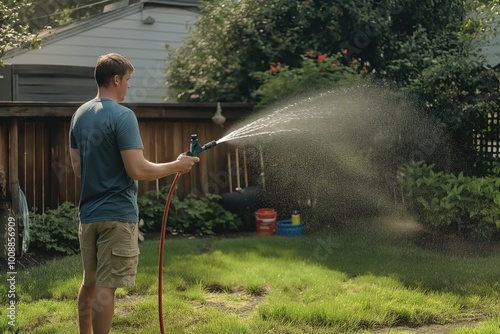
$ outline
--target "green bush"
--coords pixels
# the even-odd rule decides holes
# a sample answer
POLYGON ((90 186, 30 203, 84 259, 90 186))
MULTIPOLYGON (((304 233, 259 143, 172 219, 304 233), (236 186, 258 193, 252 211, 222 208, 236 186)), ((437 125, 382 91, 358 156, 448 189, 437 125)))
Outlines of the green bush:
MULTIPOLYGON (((207 194, 199 199, 195 194, 190 194, 182 200, 174 195, 171 202, 167 224, 167 232, 172 233, 181 233, 201 235, 210 235, 220 233, 232 232, 240 230, 243 224, 240 218, 236 215, 226 210, 218 203, 221 197, 213 194, 207 194)), ((167 197, 169 188, 163 187, 158 191, 149 191, 145 197, 139 197, 138 202, 140 217, 145 221, 144 229, 147 231, 160 231, 167 197)))
POLYGON ((448 230, 472 237, 476 239, 485 240, 491 239, 499 234, 500 228, 500 187, 500 179, 496 177, 467 177, 461 173, 457 175, 440 171, 434 171, 433 166, 421 163, 411 163, 399 169, 399 180, 411 210, 416 213, 421 222, 434 228, 448 230))
POLYGON ((260 101, 259 106, 270 104, 288 96, 292 96, 314 90, 323 89, 334 84, 352 83, 361 80, 369 70, 367 65, 363 64, 356 60, 347 63, 343 54, 339 52, 330 56, 326 54, 319 54, 311 50, 306 53, 302 58, 301 67, 296 68, 292 68, 285 64, 277 63, 271 66, 269 70, 262 72, 255 72, 250 75, 260 81, 260 86, 251 95, 260 101))
MULTIPOLYGON (((177 196, 173 196, 170 211, 167 227, 168 232, 186 233, 190 234, 205 235, 238 231, 243 225, 241 219, 236 215, 226 210, 218 203, 220 196, 207 193, 203 198, 197 198, 194 194, 190 194, 184 200, 180 200, 177 196)), ((69 202, 65 202, 56 209, 49 209, 41 214, 37 213, 36 209, 30 212, 30 220, 29 229, 30 240, 29 253, 52 255, 58 254, 71 255, 79 253, 78 225, 78 208, 69 202)), ((144 219, 145 225, 143 229, 147 231, 160 231, 166 199, 168 192, 168 188, 164 187, 159 191, 150 191, 146 197, 140 197, 138 201, 140 217, 144 219)))
MULTIPOLYGON (((429 30, 427 26, 420 24, 415 26, 410 33, 383 36, 386 40, 385 56, 383 62, 377 62, 378 79, 396 83, 399 89, 407 95, 415 104, 418 110, 423 111, 450 139, 455 149, 454 160, 447 167, 457 173, 463 170, 466 175, 483 176, 487 174, 492 163, 496 158, 492 155, 481 152, 475 145, 476 141, 491 140, 487 137, 498 131, 498 125, 490 121, 490 117, 499 110, 498 88, 500 83, 500 71, 488 65, 479 47, 484 40, 497 34, 499 27, 492 23, 490 28, 486 28, 485 24, 494 18, 486 10, 481 16, 470 9, 468 19, 458 21, 448 29, 437 31, 429 30)), ((426 162, 439 164, 439 159, 426 162)))
POLYGON ((42 214, 37 214, 35 210, 30 213, 29 233, 30 237, 30 241, 29 252, 39 254, 59 254, 72 255, 79 252, 78 225, 78 208, 69 202, 65 202, 56 209, 48 209, 42 214))

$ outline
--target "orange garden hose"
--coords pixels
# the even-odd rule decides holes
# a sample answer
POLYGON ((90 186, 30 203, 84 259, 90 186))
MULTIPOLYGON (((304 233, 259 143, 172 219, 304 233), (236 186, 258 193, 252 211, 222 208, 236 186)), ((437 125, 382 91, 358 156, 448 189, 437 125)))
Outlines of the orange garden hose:
POLYGON ((163 265, 164 245, 166 234, 166 226, 169 209, 170 205, 177 182, 181 174, 177 173, 174 179, 170 188, 168 196, 166 201, 162 223, 161 233, 160 238, 159 266, 158 271, 158 309, 159 313, 160 333, 163 334, 165 333, 164 327, 163 310, 162 304, 163 286, 163 265))
MULTIPOLYGON (((164 327, 163 310, 162 300, 163 290, 162 284, 163 282, 163 265, 164 245, 166 233, 166 227, 168 214, 170 205, 177 182, 181 174, 177 173, 173 181, 166 201, 163 218, 160 239, 159 267, 158 270, 158 308, 159 312, 160 332, 161 334, 165 333, 164 327)), ((192 134, 191 137, 190 150, 185 155, 192 156, 196 156, 203 151, 212 148, 217 145, 217 141, 214 140, 200 147, 196 134, 192 134)))

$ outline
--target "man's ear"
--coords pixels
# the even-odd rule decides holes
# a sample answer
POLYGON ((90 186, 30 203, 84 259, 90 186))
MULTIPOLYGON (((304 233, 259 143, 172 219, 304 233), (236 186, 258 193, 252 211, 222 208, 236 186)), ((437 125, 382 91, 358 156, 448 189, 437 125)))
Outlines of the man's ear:
POLYGON ((115 86, 118 86, 120 82, 120 78, 119 75, 115 75, 113 78, 113 82, 115 86))

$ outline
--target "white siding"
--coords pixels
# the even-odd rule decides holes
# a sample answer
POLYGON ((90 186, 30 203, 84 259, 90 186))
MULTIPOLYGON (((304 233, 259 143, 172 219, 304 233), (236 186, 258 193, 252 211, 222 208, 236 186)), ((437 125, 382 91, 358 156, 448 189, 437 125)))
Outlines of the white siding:
POLYGON ((138 12, 122 18, 82 32, 64 39, 58 40, 46 45, 42 44, 42 49, 32 50, 18 55, 13 58, 3 60, 8 64, 36 64, 85 66, 94 67, 98 56, 110 52, 116 52, 125 56, 133 63, 135 70, 130 81, 131 87, 125 102, 148 102, 157 103, 162 102, 167 94, 166 79, 165 75, 166 45, 174 48, 179 46, 182 38, 187 35, 187 27, 195 22, 199 14, 188 10, 170 7, 147 7, 142 13, 138 12), (152 25, 145 25, 140 21, 149 16, 153 17, 156 22, 152 25))
MULTIPOLYGON (((500 31, 497 32, 499 33, 495 36, 490 37, 490 39, 486 42, 482 48, 482 53, 486 56, 488 64, 493 67, 494 67, 500 64, 500 31)), ((495 24, 500 24, 499 19, 497 19, 497 23, 495 24)))
POLYGON ((487 36, 481 36, 471 43, 474 50, 480 49, 480 53, 485 57, 488 64, 493 67, 500 65, 500 32, 499 28, 500 24, 500 18, 497 17, 493 22, 489 22, 489 24, 492 29, 497 31, 496 35, 490 31, 487 36))

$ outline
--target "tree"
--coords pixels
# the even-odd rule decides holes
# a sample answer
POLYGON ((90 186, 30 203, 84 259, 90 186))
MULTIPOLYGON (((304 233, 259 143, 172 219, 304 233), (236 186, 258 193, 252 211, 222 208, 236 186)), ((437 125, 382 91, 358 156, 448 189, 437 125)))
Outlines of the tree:
POLYGON ((30 34, 28 25, 21 23, 19 14, 29 8, 30 4, 26 1, 5 0, 0 3, 0 65, 2 65, 2 59, 8 49, 17 48, 30 48, 39 45, 36 35, 30 34))
POLYGON ((463 19, 465 11, 462 0, 445 0, 438 5, 432 0, 393 1, 389 0, 332 0, 328 1, 310 0, 305 1, 287 0, 268 1, 260 0, 235 1, 231 0, 203 0, 201 7, 204 13, 180 48, 169 51, 169 66, 167 70, 169 85, 175 88, 177 99, 181 101, 255 101, 251 94, 260 85, 251 73, 266 71, 274 64, 279 62, 292 68, 300 67, 303 55, 310 50, 323 54, 332 55, 347 49, 345 56, 347 63, 354 59, 368 63, 378 71, 379 65, 384 66, 391 57, 393 37, 401 41, 420 24, 432 38, 444 29, 456 29, 463 19))
MULTIPOLYGON (((500 129, 488 119, 500 109, 500 70, 489 67, 477 46, 490 36, 495 36, 498 30, 498 23, 494 23, 498 15, 500 0, 484 3, 473 1, 464 6, 464 16, 462 20, 457 20, 450 28, 434 31, 421 25, 416 26, 413 32, 405 35, 391 34, 385 37, 392 43, 385 43, 385 59, 379 62, 380 77, 388 81, 397 82, 397 87, 413 99, 416 105, 434 120, 435 125, 439 127, 450 136, 455 144, 457 154, 447 169, 456 172, 463 171, 467 174, 476 175, 488 174, 491 164, 496 158, 478 151, 476 141, 488 141, 487 136, 500 129)), ((430 163, 440 163, 435 160, 430 163)))

